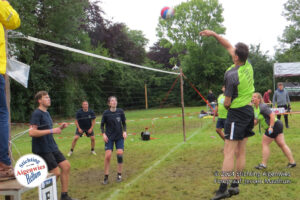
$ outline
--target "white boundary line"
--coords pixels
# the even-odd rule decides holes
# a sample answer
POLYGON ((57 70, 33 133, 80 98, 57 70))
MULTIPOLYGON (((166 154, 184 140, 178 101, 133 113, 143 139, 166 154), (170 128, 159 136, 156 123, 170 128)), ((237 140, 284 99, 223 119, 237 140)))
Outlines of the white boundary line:
MULTIPOLYGON (((184 144, 186 142, 182 142, 178 144, 173 148, 166 154, 160 159, 157 161, 152 165, 146 169, 139 175, 135 178, 126 184, 123 188, 124 189, 125 189, 136 183, 139 179, 150 171, 155 167, 157 166, 163 161, 171 154, 184 144)), ((107 200, 111 200, 115 198, 119 193, 122 190, 120 189, 116 189, 110 196, 107 200)), ((199 130, 198 128, 198 130, 193 133, 192 135, 187 138, 187 142, 189 140, 197 134, 199 130)), ((204 128, 203 127, 199 129, 200 130, 204 128)))

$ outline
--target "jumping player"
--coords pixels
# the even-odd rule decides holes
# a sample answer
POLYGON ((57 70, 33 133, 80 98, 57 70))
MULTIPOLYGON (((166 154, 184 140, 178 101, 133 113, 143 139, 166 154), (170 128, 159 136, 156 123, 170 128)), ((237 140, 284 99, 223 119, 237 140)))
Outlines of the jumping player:
POLYGON ((254 114, 253 107, 250 105, 254 88, 253 69, 251 65, 247 60, 249 52, 248 46, 242 43, 237 43, 234 48, 226 39, 210 30, 205 30, 199 33, 202 36, 214 36, 220 44, 228 51, 231 56, 234 63, 231 67, 228 68, 225 74, 225 98, 224 105, 228 110, 227 119, 225 123, 225 135, 224 158, 222 169, 223 176, 222 177, 222 181, 218 190, 212 200, 222 199, 230 196, 239 194, 239 184, 236 180, 240 179, 238 175, 244 168, 246 161, 246 143, 249 137, 254 135, 253 129, 254 123, 254 114), (227 184, 231 182, 231 187, 227 191, 227 184), (232 182, 230 180, 231 176, 235 178, 232 182), (233 173, 235 168, 237 173, 233 173), (236 164, 235 161, 235 156, 236 158, 236 164))

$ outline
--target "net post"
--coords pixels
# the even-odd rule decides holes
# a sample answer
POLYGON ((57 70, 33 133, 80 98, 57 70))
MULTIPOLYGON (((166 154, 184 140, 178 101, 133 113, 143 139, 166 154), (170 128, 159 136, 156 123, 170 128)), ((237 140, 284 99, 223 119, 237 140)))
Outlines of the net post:
POLYGON ((184 108, 184 93, 183 86, 184 82, 183 81, 183 77, 182 68, 180 68, 180 83, 181 93, 181 97, 182 113, 182 117, 183 129, 184 143, 186 140, 186 134, 185 127, 184 108))
POLYGON ((145 82, 145 109, 148 109, 148 102, 147 89, 147 85, 145 82))

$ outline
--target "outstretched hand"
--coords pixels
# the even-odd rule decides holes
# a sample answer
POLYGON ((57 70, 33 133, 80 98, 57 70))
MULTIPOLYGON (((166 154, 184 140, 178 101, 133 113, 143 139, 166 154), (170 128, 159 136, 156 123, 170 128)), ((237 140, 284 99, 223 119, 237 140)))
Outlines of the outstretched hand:
POLYGON ((68 125, 68 123, 63 122, 59 128, 62 130, 63 129, 67 127, 68 125))
POLYGON ((209 30, 206 30, 202 31, 198 34, 201 36, 214 36, 216 33, 213 31, 209 30))

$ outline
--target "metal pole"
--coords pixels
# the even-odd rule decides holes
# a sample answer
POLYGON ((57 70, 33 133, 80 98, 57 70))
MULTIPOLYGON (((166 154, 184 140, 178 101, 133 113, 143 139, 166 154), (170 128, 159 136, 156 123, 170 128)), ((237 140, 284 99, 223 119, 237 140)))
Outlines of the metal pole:
MULTIPOLYGON (((273 65, 273 90, 274 88, 273 93, 274 95, 275 91, 275 65, 273 65)), ((272 106, 274 106, 273 104, 272 106)))
POLYGON ((147 85, 145 82, 145 108, 148 109, 148 102, 147 89, 147 85))
POLYGON ((180 79, 181 85, 180 83, 181 87, 181 97, 182 113, 182 117, 183 129, 184 143, 186 140, 186 135, 185 126, 185 122, 184 115, 185 117, 184 112, 184 98, 183 83, 184 85, 183 79, 183 75, 181 67, 180 70, 180 79))

